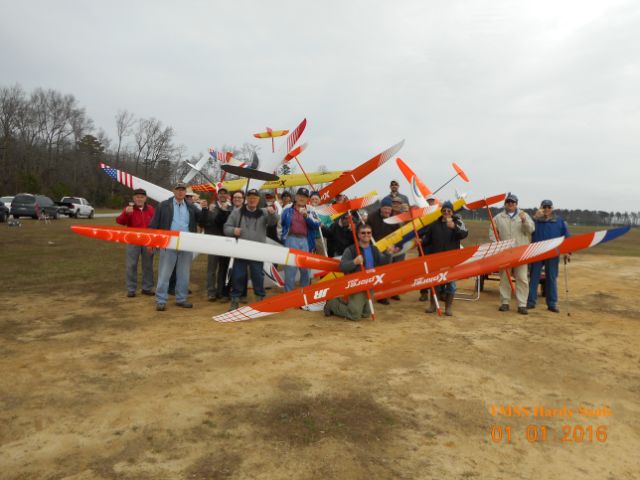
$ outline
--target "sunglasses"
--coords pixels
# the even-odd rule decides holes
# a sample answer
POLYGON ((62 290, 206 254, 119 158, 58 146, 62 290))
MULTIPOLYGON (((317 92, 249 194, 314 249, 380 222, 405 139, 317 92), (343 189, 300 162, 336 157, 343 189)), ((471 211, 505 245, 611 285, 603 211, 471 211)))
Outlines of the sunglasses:
POLYGON ((368 235, 372 235, 372 232, 370 231, 360 231, 359 234, 368 235))
POLYGON ((550 206, 543 206, 542 209, 551 209, 554 207, 550 206))
POLYGON ((515 204, 516 202, 512 200, 508 200, 504 202, 508 204, 511 203, 515 204))

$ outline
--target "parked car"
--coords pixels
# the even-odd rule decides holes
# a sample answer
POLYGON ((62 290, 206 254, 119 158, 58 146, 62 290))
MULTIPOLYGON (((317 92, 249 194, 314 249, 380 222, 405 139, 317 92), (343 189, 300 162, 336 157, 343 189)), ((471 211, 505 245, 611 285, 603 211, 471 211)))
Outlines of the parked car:
POLYGON ((37 195, 26 193, 22 193, 16 195, 13 199, 11 205, 11 213, 15 218, 26 217, 31 217, 37 220, 39 212, 46 214, 49 218, 56 219, 58 218, 58 207, 49 197, 42 195, 37 195))
POLYGON ((3 203, 10 211, 11 203, 14 197, 12 196, 2 196, 4 197, 0 197, 0 203, 3 203))
POLYGON ((8 218, 10 209, 2 202, 0 202, 0 223, 1 223, 5 222, 8 218))
POLYGON ((69 216, 77 218, 83 216, 89 218, 93 218, 95 212, 93 207, 89 203, 86 199, 78 197, 63 197, 59 203, 64 204, 69 206, 69 216))

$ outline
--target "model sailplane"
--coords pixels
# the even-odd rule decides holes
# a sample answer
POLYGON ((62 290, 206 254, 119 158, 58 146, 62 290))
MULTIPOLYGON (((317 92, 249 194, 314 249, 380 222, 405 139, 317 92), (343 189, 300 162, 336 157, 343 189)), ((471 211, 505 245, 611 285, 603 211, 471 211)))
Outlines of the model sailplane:
POLYGON ((433 287, 458 280, 539 261, 591 247, 604 242, 610 241, 628 232, 630 227, 623 227, 610 230, 598 231, 566 238, 560 237, 517 247, 513 247, 512 241, 498 242, 425 256, 351 274, 333 280, 312 285, 292 291, 213 317, 218 322, 236 322, 254 319, 278 313, 291 308, 296 308, 341 296, 354 294, 362 291, 373 290, 379 294, 379 298, 414 290, 433 287))

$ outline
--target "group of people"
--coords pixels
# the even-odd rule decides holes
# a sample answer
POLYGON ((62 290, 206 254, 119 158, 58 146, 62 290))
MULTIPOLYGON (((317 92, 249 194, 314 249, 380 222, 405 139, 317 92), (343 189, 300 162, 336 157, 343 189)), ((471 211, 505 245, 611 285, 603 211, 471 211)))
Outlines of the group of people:
MULTIPOLYGON (((290 248, 332 256, 341 256, 340 270, 345 274, 403 260, 405 256, 395 245, 381 252, 375 247, 375 243, 401 227, 401 223, 389 223, 384 220, 410 209, 408 199, 400 193, 398 181, 392 180, 389 194, 381 200, 379 208, 367 217, 366 212, 347 213, 334 220, 315 211, 320 202, 320 195, 305 188, 298 188, 293 199, 286 190, 278 199, 274 193, 268 192, 262 197, 257 189, 235 191, 230 194, 225 188, 219 188, 214 201, 201 200, 183 183, 176 183, 171 198, 159 203, 155 209, 147 203, 146 192, 142 189, 135 190, 131 202, 116 219, 119 224, 136 228, 152 228, 232 237, 262 243, 269 241, 278 242, 290 248)), ((158 276, 154 293, 153 248, 126 245, 126 285, 128 298, 136 296, 138 262, 142 263, 141 294, 155 296, 157 311, 166 311, 169 295, 174 293, 176 306, 192 309, 193 304, 188 301, 190 275, 193 256, 191 252, 159 249, 158 276)), ((262 262, 214 255, 208 255, 206 282, 208 301, 230 302, 230 310, 237 309, 241 303, 247 303, 247 284, 250 277, 256 302, 262 300, 266 295, 262 262)), ((513 240, 516 246, 569 234, 566 223, 553 213, 553 202, 545 199, 533 219, 518 207, 518 198, 511 193, 505 199, 504 210, 495 216, 495 230, 490 228, 490 240, 513 240)), ((546 281, 546 298, 549 311, 558 312, 557 280, 559 261, 558 257, 531 265, 500 272, 500 311, 509 311, 513 282, 520 315, 526 314, 537 304, 537 288, 543 268, 546 281)), ((454 211, 454 206, 449 200, 440 205, 441 217, 424 229, 419 242, 420 254, 432 254, 461 248, 461 241, 469 235, 463 220, 454 211)), ((326 316, 335 315, 352 320, 366 318, 371 314, 367 292, 328 300, 323 308, 326 316)), ((452 316, 457 283, 449 282, 433 289, 421 290, 420 301, 429 301, 426 313, 437 311, 438 297, 445 305, 445 315, 452 316)), ((310 269, 284 266, 284 291, 311 284, 310 269)), ((401 298, 394 296, 377 300, 384 305, 401 298)), ((348 199, 341 194, 333 202, 342 202, 348 199)), ((435 205, 436 197, 428 197, 428 204, 435 205)))

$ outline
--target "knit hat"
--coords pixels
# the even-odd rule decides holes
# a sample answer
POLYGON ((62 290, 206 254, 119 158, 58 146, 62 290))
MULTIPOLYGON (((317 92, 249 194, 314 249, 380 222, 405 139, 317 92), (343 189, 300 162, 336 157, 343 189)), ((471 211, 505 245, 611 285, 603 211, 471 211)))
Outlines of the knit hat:
POLYGON ((453 211, 454 209, 454 207, 451 201, 447 200, 448 201, 443 202, 441 206, 441 210, 448 208, 449 209, 453 211))
POLYGON ((381 203, 381 207, 385 207, 385 206, 389 207, 392 206, 392 202, 391 198, 387 197, 386 197, 382 199, 381 203))

